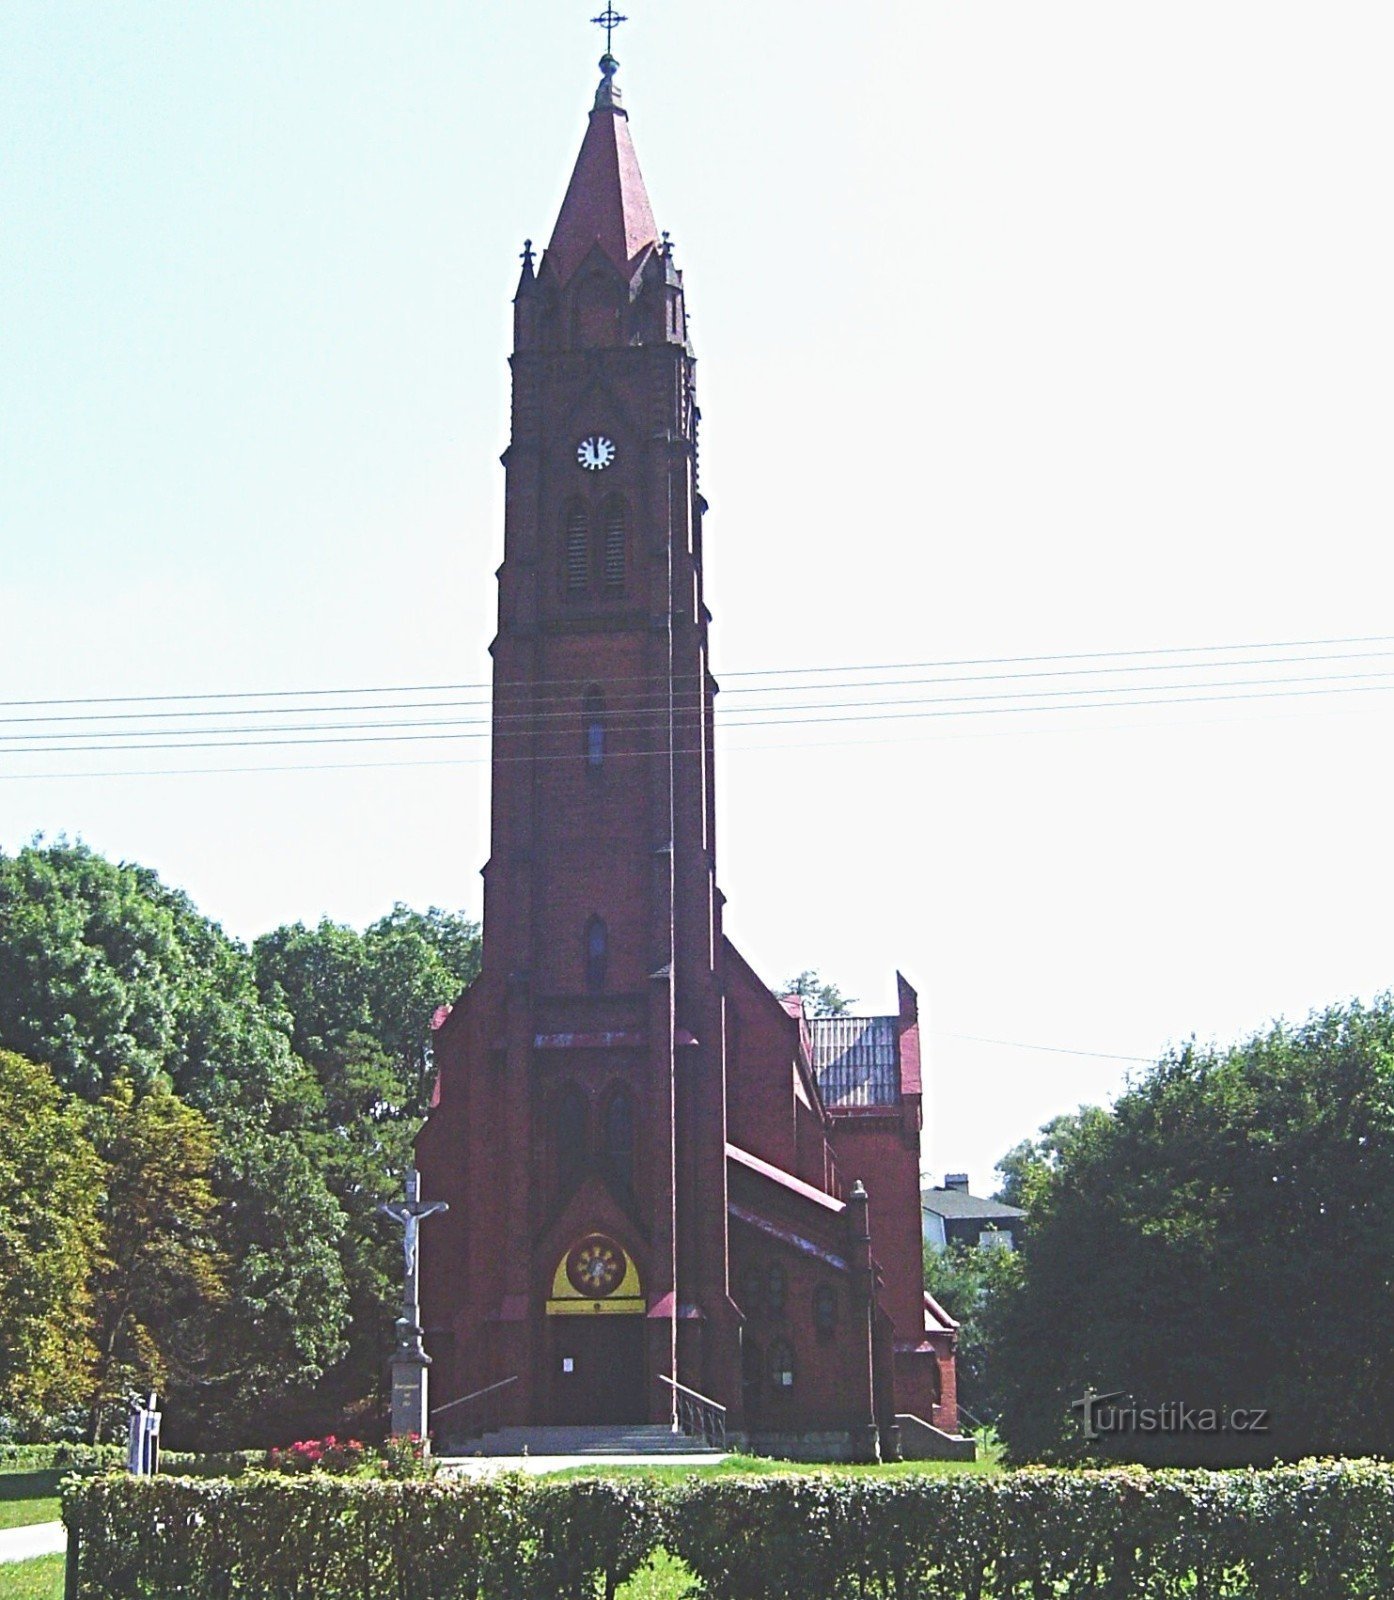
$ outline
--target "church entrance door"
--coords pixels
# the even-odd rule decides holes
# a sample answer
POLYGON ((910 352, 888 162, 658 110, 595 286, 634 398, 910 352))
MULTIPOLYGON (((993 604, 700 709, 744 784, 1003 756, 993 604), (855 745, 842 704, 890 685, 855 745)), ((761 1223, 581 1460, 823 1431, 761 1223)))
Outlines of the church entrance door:
POLYGON ((570 1317, 551 1318, 554 1331, 553 1382, 554 1411, 557 1423, 576 1426, 642 1423, 645 1419, 644 1318, 635 1316, 570 1317))

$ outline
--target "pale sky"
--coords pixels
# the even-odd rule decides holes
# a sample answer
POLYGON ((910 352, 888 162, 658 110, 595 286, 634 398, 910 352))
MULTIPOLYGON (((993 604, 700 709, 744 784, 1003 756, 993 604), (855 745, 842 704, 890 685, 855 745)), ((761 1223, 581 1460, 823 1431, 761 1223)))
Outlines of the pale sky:
MULTIPOLYGON (((1302 6, 1265 1, 831 5, 823 0, 631 0, 620 78, 656 211, 685 268, 700 364, 709 592, 717 672, 933 662, 1388 636, 1394 579, 1393 12, 1385 0, 1302 6)), ((523 238, 546 241, 585 125, 601 41, 575 0, 244 5, 8 0, 0 12, 0 699, 477 683, 487 678, 500 544, 511 297, 523 238)), ((966 1169, 985 1190, 999 1155, 1052 1114, 1110 1094, 1170 1041, 1234 1037, 1391 983, 1390 662, 1370 655, 1337 667, 1255 666, 1244 680, 1359 669, 1350 693, 728 731, 721 744, 719 848, 730 934, 769 982, 814 965, 873 1010, 891 1007, 897 966, 919 988, 930 1032, 929 1170, 966 1169)), ((0 847, 59 832, 156 869, 240 938, 321 914, 361 925, 400 900, 478 910, 488 831, 486 749, 476 741, 346 750, 17 755, 0 739, 0 847), (85 778, 78 773, 312 764, 358 769, 85 778)))

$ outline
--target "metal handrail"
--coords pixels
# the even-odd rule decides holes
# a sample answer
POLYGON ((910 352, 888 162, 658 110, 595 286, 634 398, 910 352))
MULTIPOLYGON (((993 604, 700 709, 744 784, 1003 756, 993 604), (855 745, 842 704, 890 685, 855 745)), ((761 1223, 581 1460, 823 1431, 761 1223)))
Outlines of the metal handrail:
POLYGON ((520 1380, 517 1374, 440 1407, 431 1409, 430 1416, 437 1416, 503 1389, 520 1380))
POLYGON ((726 1407, 663 1374, 655 1374, 656 1378, 674 1391, 676 1406, 676 1421, 678 1429, 689 1437, 697 1436, 717 1448, 724 1449, 726 1445, 726 1407))

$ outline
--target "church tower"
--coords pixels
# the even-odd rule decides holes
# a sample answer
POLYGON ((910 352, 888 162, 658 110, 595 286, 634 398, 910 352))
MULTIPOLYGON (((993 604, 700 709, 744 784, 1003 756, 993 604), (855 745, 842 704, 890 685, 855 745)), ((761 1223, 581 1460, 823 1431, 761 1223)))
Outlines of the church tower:
MULTIPOLYGON (((625 1421, 671 1415, 671 1394, 655 1378, 683 1369, 696 1389, 737 1368, 736 1324, 726 1294, 723 1019, 715 963, 723 932, 715 873, 711 676, 703 589, 697 410, 682 275, 654 219, 616 79, 618 62, 607 52, 587 131, 554 232, 538 267, 528 246, 515 302, 512 421, 494 673, 492 854, 485 872, 484 971, 487 1075, 475 1071, 462 1093, 490 1100, 467 1116, 490 1118, 489 1175, 456 1210, 476 1283, 501 1274, 494 1339, 518 1367, 537 1417, 625 1421), (618 1271, 637 1279, 638 1293, 578 1302, 576 1316, 549 1318, 541 1352, 531 1306, 540 1261, 562 1268, 558 1303, 576 1292, 573 1278, 618 1271), (610 1404, 578 1392, 602 1373, 610 1404), (555 1381, 534 1395, 533 1365, 555 1381), (591 1240, 586 1264, 562 1258, 591 1240)), ((423 1136, 421 1167, 433 1166, 440 1118, 423 1136)), ((497 1352, 478 1351, 485 1372, 495 1371, 497 1352)))
POLYGON ((512 412, 493 672, 492 838, 485 879, 483 973, 436 1026, 437 1092, 416 1150, 425 1192, 451 1207, 422 1238, 422 1303, 440 1439, 464 1442, 495 1428, 690 1422, 786 1450, 813 1436, 865 1457, 894 1446, 898 1383, 937 1429, 955 1426, 951 1323, 924 1299, 919 1269, 919 1054, 914 992, 902 980, 898 1018, 842 1019, 835 1035, 763 986, 724 936, 716 869, 713 736, 715 696, 703 586, 699 421, 683 279, 667 234, 658 231, 608 48, 589 124, 552 237, 539 262, 529 242, 515 299, 512 412), (839 1137, 866 1166, 871 1192, 838 1176, 839 1137), (868 1216, 885 1201, 887 1259, 874 1257, 868 1216))

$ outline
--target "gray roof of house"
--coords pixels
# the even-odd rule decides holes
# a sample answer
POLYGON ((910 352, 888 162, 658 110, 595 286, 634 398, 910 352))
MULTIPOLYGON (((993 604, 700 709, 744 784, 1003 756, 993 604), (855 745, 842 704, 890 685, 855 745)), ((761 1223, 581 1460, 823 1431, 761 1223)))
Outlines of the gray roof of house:
POLYGON ((829 1107, 898 1105, 900 1090, 896 1017, 853 1017, 839 1015, 809 1019, 814 1072, 824 1104, 829 1107))
POLYGON ((922 1207, 946 1219, 983 1220, 1025 1219, 1027 1212, 995 1200, 976 1197, 959 1190, 931 1188, 922 1191, 922 1207))

